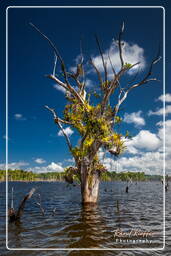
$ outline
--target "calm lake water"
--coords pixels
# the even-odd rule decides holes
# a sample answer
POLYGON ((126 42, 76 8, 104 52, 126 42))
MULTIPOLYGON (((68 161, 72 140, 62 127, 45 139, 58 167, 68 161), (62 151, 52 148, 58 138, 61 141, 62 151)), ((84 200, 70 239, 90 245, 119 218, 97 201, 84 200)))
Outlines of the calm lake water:
POLYGON ((34 187, 36 191, 32 198, 27 201, 24 213, 19 224, 9 224, 9 247, 14 249, 19 248, 109 248, 109 251, 8 251, 4 249, 5 245, 5 183, 0 183, 0 256, 11 255, 19 255, 23 256, 28 255, 45 255, 49 256, 54 255, 117 255, 121 256, 130 255, 171 255, 171 223, 169 222, 171 218, 171 210, 169 203, 171 195, 170 188, 166 195, 166 223, 167 245, 165 251, 111 251, 110 248, 157 248, 163 247, 163 194, 161 182, 141 182, 137 184, 133 183, 129 190, 129 194, 125 193, 125 189, 126 183, 120 182, 101 183, 99 201, 96 207, 84 207, 81 205, 80 186, 73 187, 61 182, 9 182, 9 200, 11 196, 11 188, 14 187, 14 206, 16 209, 23 196, 27 193, 34 187), (152 232, 148 239, 134 240, 120 240, 115 238, 113 234, 119 229, 127 234, 132 230, 138 230, 152 232), (41 194, 42 206, 45 211, 45 215, 43 216, 36 202, 39 202, 38 194, 41 194), (119 203, 119 211, 117 205, 117 199, 119 203))

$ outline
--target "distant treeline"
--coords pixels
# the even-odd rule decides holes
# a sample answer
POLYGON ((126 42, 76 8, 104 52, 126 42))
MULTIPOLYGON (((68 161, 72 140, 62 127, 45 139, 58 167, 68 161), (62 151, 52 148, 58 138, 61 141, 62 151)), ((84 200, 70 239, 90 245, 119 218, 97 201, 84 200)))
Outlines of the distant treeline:
MULTIPOLYGON (((31 171, 17 170, 10 170, 9 168, 8 173, 8 181, 28 181, 51 180, 57 180, 61 181, 65 179, 64 178, 65 173, 63 172, 58 172, 40 173, 34 173, 31 171)), ((6 171, 2 170, 0 170, 0 179, 1 181, 5 181, 6 177, 6 171)))
MULTIPOLYGON (((11 181, 65 181, 65 172, 58 172, 38 173, 34 173, 30 171, 18 170, 8 170, 8 180, 11 181)), ((104 181, 153 181, 162 180, 162 176, 158 175, 147 175, 143 172, 123 172, 117 173, 113 171, 114 172, 104 172, 101 176, 101 180, 104 181)), ((6 171, 2 170, 0 170, 0 181, 5 181, 6 179, 6 171)), ((171 178, 170 176, 169 179, 171 178)))

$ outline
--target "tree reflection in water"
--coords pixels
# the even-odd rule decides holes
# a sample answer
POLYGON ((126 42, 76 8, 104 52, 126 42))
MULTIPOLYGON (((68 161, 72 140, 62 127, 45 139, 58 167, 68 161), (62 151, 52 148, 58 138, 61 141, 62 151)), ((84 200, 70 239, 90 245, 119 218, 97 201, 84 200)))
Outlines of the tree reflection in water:
POLYGON ((78 219, 78 224, 72 224, 67 228, 64 230, 68 233, 68 237, 73 238, 74 238, 75 242, 70 243, 68 247, 71 248, 99 248, 103 245, 104 245, 106 238, 107 240, 106 232, 105 221, 101 214, 99 207, 95 204, 87 204, 83 206, 82 207, 80 215, 78 219))

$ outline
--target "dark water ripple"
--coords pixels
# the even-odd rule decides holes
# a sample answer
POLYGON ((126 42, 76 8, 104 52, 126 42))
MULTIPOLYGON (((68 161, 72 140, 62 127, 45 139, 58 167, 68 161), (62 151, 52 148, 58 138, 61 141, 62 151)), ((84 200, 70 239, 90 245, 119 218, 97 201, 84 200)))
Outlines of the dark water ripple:
MULTIPOLYGON (((163 244, 163 196, 161 184, 158 182, 145 182, 132 185, 128 194, 125 193, 125 184, 122 182, 101 183, 99 201, 98 205, 91 207, 82 207, 80 200, 80 187, 67 187, 65 183, 53 182, 37 182, 35 183, 9 182, 9 192, 14 187, 15 206, 17 207, 18 203, 23 197, 32 187, 36 187, 36 193, 27 203, 24 214, 20 223, 9 225, 9 247, 14 249, 19 248, 99 248, 103 249, 106 248, 161 248, 163 244), (127 243, 119 242, 114 239, 114 231, 119 228, 128 233, 131 229, 135 229, 154 232, 155 236, 152 239, 151 243, 138 241, 134 243, 129 240, 127 243), (45 210, 45 216, 42 216, 39 208, 35 203, 38 199, 37 193, 41 193, 42 205, 45 210), (119 202, 119 213, 117 209, 117 199, 119 202), (56 208, 55 215, 52 211, 56 208)), ((19 255, 24 256, 45 255, 49 256, 54 255, 69 255, 73 256, 78 255, 109 255, 128 256, 137 255, 162 255, 171 256, 171 209, 169 206, 170 196, 170 190, 166 195, 166 233, 167 237, 166 244, 166 249, 162 251, 147 251, 143 250, 139 251, 110 251, 110 249, 106 251, 24 251, 7 251, 4 244, 5 236, 5 183, 0 183, 0 256, 10 255, 15 256, 19 255)))

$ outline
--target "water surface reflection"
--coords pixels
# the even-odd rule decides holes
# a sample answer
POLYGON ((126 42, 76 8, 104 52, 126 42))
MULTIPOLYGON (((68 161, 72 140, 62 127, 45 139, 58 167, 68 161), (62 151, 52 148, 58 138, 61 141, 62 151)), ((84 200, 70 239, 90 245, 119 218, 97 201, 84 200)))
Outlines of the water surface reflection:
MULTIPOLYGON (((128 194, 125 193, 125 184, 116 182, 110 183, 105 183, 101 184, 99 201, 97 205, 88 205, 82 206, 80 199, 80 192, 79 187, 74 187, 68 188, 65 183, 53 182, 55 183, 9 183, 9 189, 14 185, 15 191, 15 205, 17 205, 24 194, 28 192, 31 188, 36 186, 38 193, 41 193, 42 199, 42 205, 45 209, 45 216, 42 216, 40 210, 36 205, 33 198, 27 203, 26 210, 20 223, 9 225, 9 248, 102 248, 125 248, 129 247, 137 248, 162 247, 162 232, 163 226, 162 222, 163 214, 162 199, 163 201, 162 188, 159 183, 140 183, 132 187, 128 194), (126 232, 132 229, 150 230, 157 233, 151 244, 128 241, 128 243, 120 243, 114 239, 114 232, 119 228, 126 232), (119 202, 119 211, 116 203, 119 202), (54 215, 53 213, 54 207, 56 210, 54 215)), ((72 251, 68 252, 64 251, 56 252, 58 251, 41 251, 41 254, 36 254, 36 252, 20 252, 20 256, 33 255, 100 255, 118 255, 119 252, 101 251, 72 251)), ((3 197, 1 209, 5 208, 5 185, 3 188, 3 197)), ((17 255, 13 252, 8 252, 9 255, 17 255)), ((3 225, 4 214, 0 220, 3 225)), ((0 239, 4 238, 4 234, 1 234, 0 239)), ((142 255, 137 252, 136 255, 142 255)), ((133 255, 130 250, 130 255, 133 255)), ((2 255, 6 255, 4 252, 2 255)))

